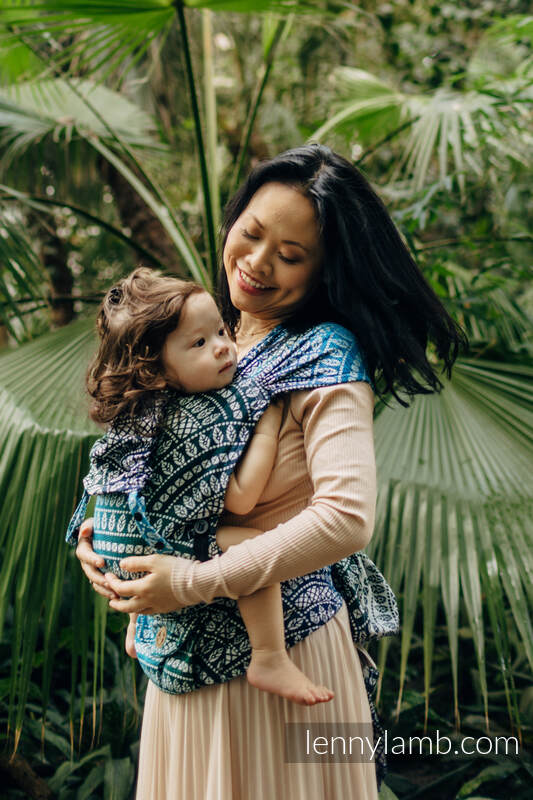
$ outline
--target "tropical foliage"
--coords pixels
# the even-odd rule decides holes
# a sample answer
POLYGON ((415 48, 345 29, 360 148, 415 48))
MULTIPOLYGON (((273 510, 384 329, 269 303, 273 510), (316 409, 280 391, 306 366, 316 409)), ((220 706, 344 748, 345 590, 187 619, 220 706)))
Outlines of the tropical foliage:
MULTIPOLYGON (((532 21, 521 1, 435 5, 412 0, 378 4, 205 2, 86 3, 79 0, 1 0, 0 7, 0 332, 6 346, 0 357, 0 516, 2 661, 6 666, 0 705, 11 740, 25 753, 37 752, 42 734, 48 752, 70 759, 58 767, 43 761, 39 770, 59 797, 128 797, 134 777, 137 702, 130 703, 132 677, 121 651, 122 622, 93 597, 62 540, 97 429, 88 423, 82 386, 84 370, 93 344, 91 313, 104 288, 141 260, 213 286, 217 265, 216 236, 222 206, 251 162, 309 138, 322 140, 358 162, 385 200, 428 279, 469 333, 471 348, 441 395, 417 398, 410 409, 380 407, 375 423, 380 486, 376 530, 369 552, 401 598, 402 632, 398 641, 381 641, 377 655, 382 671, 382 708, 398 710, 396 724, 484 730, 489 722, 531 737, 533 535, 528 460, 533 432, 530 355, 533 296, 527 282, 530 236, 532 21), (120 741, 105 731, 119 716, 123 725, 120 741), (41 708, 49 709, 47 726, 41 728, 41 708)), ((447 785, 466 798, 504 778, 520 798, 532 763, 478 759, 466 761, 447 785)), ((415 797, 414 785, 399 777, 390 784, 401 797, 415 797)), ((419 781, 439 797, 430 772, 419 781)))

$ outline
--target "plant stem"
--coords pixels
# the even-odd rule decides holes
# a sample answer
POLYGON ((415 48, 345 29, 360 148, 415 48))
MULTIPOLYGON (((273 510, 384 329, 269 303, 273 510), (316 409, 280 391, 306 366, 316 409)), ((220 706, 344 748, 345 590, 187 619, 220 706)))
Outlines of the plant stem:
POLYGON ((204 208, 207 233, 210 270, 211 278, 215 277, 217 270, 216 237, 214 228, 210 187, 203 137, 192 62, 183 3, 177 0, 175 4, 179 20, 184 52, 185 62, 195 129, 204 201, 204 208))
MULTIPOLYGON (((148 206, 168 233, 178 252, 189 268, 194 279, 201 280, 205 271, 204 266, 191 238, 174 213, 171 204, 166 197, 162 189, 146 171, 131 149, 110 125, 98 109, 78 87, 77 82, 70 79, 52 62, 52 72, 67 85, 70 89, 100 122, 119 147, 123 154, 129 158, 138 174, 146 183, 143 200, 148 206), (169 232, 168 218, 177 232, 177 237, 169 232), (154 196, 150 202, 147 197, 148 193, 154 196)), ((30 48, 36 57, 43 60, 41 54, 26 37, 21 36, 21 41, 30 48)), ((84 138, 93 146, 98 137, 92 135, 84 138)), ((154 257, 149 258, 156 266, 164 269, 164 265, 158 260, 154 262, 154 257)), ((123 176, 135 190, 131 180, 122 172, 123 176)), ((143 194, 137 190, 137 194, 143 194)))
POLYGON ((208 9, 202 9, 202 29, 204 72, 204 86, 207 152, 209 167, 209 176, 214 228, 218 231, 220 224, 220 201, 217 166, 217 130, 216 97, 214 82, 214 64, 211 17, 212 12, 208 9))
POLYGON ((239 148, 239 154, 236 166, 232 177, 231 184, 230 195, 235 192, 241 177, 245 159, 248 151, 249 143, 254 124, 267 82, 270 75, 274 60, 275 51, 283 33, 290 20, 279 20, 265 57, 262 74, 249 110, 239 148))

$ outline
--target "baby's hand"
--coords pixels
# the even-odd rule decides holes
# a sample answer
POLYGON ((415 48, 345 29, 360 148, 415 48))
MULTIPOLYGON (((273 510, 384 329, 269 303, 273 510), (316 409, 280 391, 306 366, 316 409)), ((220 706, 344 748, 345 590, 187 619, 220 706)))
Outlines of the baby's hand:
POLYGON ((254 434, 263 434, 277 439, 278 437, 282 419, 283 411, 283 402, 281 398, 276 398, 268 407, 257 424, 255 429, 254 434))

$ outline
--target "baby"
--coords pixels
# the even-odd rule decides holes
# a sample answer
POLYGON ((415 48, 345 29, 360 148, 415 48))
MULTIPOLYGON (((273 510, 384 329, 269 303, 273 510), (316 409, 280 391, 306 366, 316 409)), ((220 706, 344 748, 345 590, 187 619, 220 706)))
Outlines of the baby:
MULTIPOLYGON (((173 389, 180 393, 189 394, 221 389, 232 382, 237 366, 236 347, 211 295, 198 284, 163 275, 141 267, 110 290, 104 299, 97 322, 101 345, 88 373, 87 384, 92 400, 91 415, 94 420, 116 427, 116 431, 140 428, 165 390, 173 389)), ((325 687, 316 685, 293 664, 286 651, 280 584, 265 588, 238 600, 238 606, 248 634, 252 651, 246 677, 253 686, 301 704, 311 705, 332 700, 333 692, 325 687)), ((264 491, 275 461, 283 406, 277 401, 269 406, 257 424, 246 451, 230 478, 225 495, 224 507, 232 513, 243 515, 252 511, 264 491)), ((131 553, 132 542, 136 552, 149 552, 140 534, 131 524, 128 528, 128 553, 123 535, 110 543, 110 533, 94 525, 93 548, 106 557, 106 568, 115 571, 121 558, 131 553)), ((216 540, 221 551, 263 532, 255 529, 223 526, 217 529, 216 540)), ((135 655, 134 643, 136 615, 130 615, 126 644, 129 655, 135 655)), ((103 497, 96 497, 96 520, 103 497)))

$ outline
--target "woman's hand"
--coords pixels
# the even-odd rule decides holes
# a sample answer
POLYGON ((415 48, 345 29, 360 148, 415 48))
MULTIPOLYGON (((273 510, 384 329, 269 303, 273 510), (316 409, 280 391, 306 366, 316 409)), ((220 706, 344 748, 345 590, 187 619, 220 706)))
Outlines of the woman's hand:
POLYGON ((115 593, 109 586, 104 574, 98 569, 105 566, 105 561, 103 557, 95 553, 92 546, 93 518, 88 518, 81 524, 78 536, 78 544, 76 550, 76 555, 80 561, 82 569, 89 580, 94 590, 101 595, 110 599, 116 599, 119 597, 115 593))
POLYGON ((143 572, 148 573, 141 578, 123 582, 111 573, 106 573, 105 578, 108 585, 118 597, 110 601, 109 606, 115 610, 128 613, 159 614, 171 612, 188 604, 180 604, 173 592, 173 575, 179 574, 180 579, 186 578, 188 572, 192 567, 193 561, 184 558, 166 555, 148 555, 150 556, 128 557, 120 561, 121 568, 129 572, 143 572))

